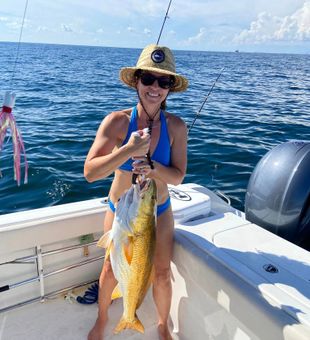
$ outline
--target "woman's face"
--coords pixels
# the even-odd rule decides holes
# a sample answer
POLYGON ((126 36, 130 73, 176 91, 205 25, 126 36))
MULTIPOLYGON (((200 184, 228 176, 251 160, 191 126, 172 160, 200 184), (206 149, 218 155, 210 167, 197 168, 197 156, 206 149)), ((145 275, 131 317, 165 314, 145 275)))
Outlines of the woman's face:
POLYGON ((144 71, 140 76, 137 81, 137 88, 140 98, 146 103, 152 104, 156 104, 160 105, 166 98, 169 92, 170 88, 169 84, 171 84, 170 76, 156 72, 149 72, 144 71))

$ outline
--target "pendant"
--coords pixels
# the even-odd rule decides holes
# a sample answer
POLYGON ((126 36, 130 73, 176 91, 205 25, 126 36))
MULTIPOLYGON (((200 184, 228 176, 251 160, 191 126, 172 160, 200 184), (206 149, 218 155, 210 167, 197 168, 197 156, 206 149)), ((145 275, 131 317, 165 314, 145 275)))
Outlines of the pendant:
POLYGON ((149 119, 151 120, 148 120, 148 125, 149 133, 151 136, 153 125, 153 121, 154 123, 153 119, 149 119))

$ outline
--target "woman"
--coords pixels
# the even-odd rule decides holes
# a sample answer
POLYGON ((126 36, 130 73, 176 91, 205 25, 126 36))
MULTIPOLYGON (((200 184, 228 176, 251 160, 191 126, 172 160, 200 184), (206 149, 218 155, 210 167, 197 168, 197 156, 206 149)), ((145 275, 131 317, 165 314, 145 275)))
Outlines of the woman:
MULTIPOLYGON (((143 50, 135 67, 122 68, 120 72, 120 79, 127 85, 136 89, 139 101, 136 107, 110 113, 102 122, 99 128, 94 142, 90 149, 85 162, 84 175, 89 182, 101 179, 115 173, 109 194, 110 209, 107 211, 104 222, 104 233, 111 229, 114 216, 115 204, 123 193, 131 187, 133 174, 142 174, 156 181, 158 192, 158 201, 155 256, 154 258, 155 276, 153 284, 153 295, 158 314, 158 330, 160 339, 172 339, 168 326, 168 320, 172 296, 170 272, 170 262, 172 257, 174 224, 167 184, 179 185, 185 176, 187 163, 187 129, 183 119, 164 111, 167 95, 171 92, 180 92, 186 90, 188 83, 184 77, 176 73, 174 58, 169 48, 155 45, 149 45, 143 50), (142 130, 149 127, 149 134, 142 130), (131 133, 138 130, 138 134, 131 133)), ((110 262, 107 258, 104 264, 99 282, 99 306, 98 317, 94 326, 88 336, 89 340, 101 340, 108 317, 108 308, 111 302, 111 294, 116 284, 110 262)))

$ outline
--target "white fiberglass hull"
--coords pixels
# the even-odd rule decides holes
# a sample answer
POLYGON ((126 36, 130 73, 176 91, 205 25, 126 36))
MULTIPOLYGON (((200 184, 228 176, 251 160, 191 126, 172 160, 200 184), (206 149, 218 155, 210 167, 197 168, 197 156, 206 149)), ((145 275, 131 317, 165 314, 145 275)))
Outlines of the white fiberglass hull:
MULTIPOLYGON (((310 260, 308 252, 245 220, 243 214, 229 206, 206 188, 193 184, 170 187, 175 220, 175 243, 172 267, 173 281, 173 298, 171 310, 171 318, 175 339, 271 339, 310 339, 310 260)), ((65 288, 96 280, 101 270, 103 253, 93 242, 87 248, 81 241, 80 235, 93 234, 95 240, 102 234, 102 222, 107 205, 104 199, 88 201, 1 216, 0 221, 1 246, 0 251, 0 306, 0 340, 23 339, 84 339, 96 317, 97 305, 83 305, 68 302, 62 295, 56 299, 50 299, 65 288), (11 307, 25 302, 25 306, 16 309, 11 307), (30 300, 46 302, 27 304, 30 300), (86 249, 90 254, 84 257, 86 249), (13 261, 21 258, 25 260, 13 261)), ((121 300, 112 304, 106 338, 156 339, 156 313, 150 292, 138 312, 146 329, 145 336, 127 330, 115 337, 112 332, 122 312, 121 300)), ((74 290, 78 295, 82 290, 74 290)))

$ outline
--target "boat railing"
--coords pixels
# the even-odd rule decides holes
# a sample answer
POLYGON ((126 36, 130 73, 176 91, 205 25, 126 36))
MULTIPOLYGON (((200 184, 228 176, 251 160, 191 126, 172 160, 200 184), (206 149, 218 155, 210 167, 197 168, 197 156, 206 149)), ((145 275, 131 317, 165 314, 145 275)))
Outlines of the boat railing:
POLYGON ((20 287, 35 282, 39 282, 39 295, 36 297, 24 300, 15 304, 11 304, 5 307, 0 309, 0 313, 6 312, 21 306, 38 301, 44 302, 44 300, 69 291, 94 282, 97 280, 83 281, 66 287, 49 292, 46 292, 45 287, 45 279, 51 276, 57 275, 73 269, 88 265, 89 264, 104 259, 104 255, 100 255, 85 259, 83 258, 72 264, 60 267, 54 270, 46 271, 43 262, 43 258, 49 256, 60 254, 70 251, 92 246, 95 246, 98 240, 95 240, 87 243, 71 245, 46 251, 42 251, 41 246, 34 246, 35 255, 24 256, 13 260, 0 263, 1 267, 6 265, 17 264, 26 264, 31 263, 35 265, 37 274, 36 276, 10 284, 7 284, 0 286, 0 294, 2 294, 6 291, 20 287))

